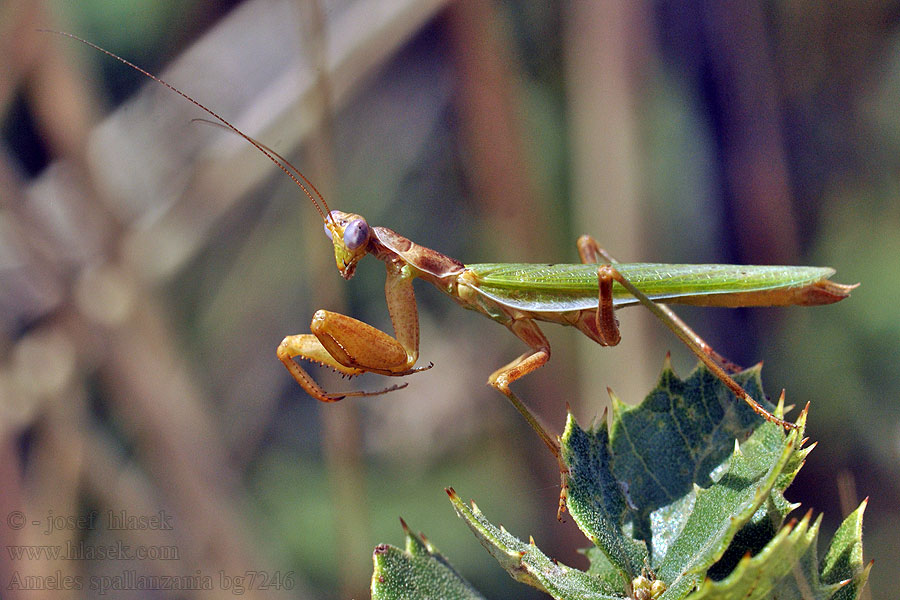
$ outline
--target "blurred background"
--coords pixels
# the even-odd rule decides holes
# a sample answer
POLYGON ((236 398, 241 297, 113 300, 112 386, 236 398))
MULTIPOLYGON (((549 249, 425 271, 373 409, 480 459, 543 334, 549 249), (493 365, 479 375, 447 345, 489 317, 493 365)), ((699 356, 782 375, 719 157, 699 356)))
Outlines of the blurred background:
MULTIPOLYGON (((190 103, 99 52, 36 28, 63 29, 88 39, 160 75, 288 158, 323 191, 331 207, 353 212, 465 262, 577 262, 574 239, 588 232, 621 261, 829 264, 843 283, 863 282, 848 301, 828 307, 743 310, 696 309, 679 312, 722 353, 745 366, 764 360, 763 380, 771 396, 786 388, 789 403, 812 405, 807 433, 818 443, 788 497, 826 515, 820 542, 867 495, 865 553, 876 560, 869 587, 872 598, 891 598, 900 561, 900 421, 900 320, 897 309, 900 292, 900 3, 877 0, 740 2, 711 0, 500 3, 480 0, 183 0, 59 1, 0 1, 0 486, 1 544, 125 544, 154 550, 142 560, 0 559, 4 598, 22 597, 6 585, 17 575, 82 577, 84 590, 43 592, 47 598, 93 596, 89 578, 164 575, 210 577, 215 589, 191 596, 219 597, 252 570, 270 579, 243 582, 248 597, 367 598, 373 547, 380 543, 402 544, 399 515, 430 540, 488 597, 542 597, 508 578, 455 516, 442 489, 451 486, 521 538, 531 534, 547 553, 572 566, 587 566, 575 549, 588 545, 574 525, 555 521, 558 478, 554 460, 504 398, 485 385, 488 374, 523 351, 521 341, 423 285, 417 287, 421 324, 421 363, 435 362, 400 392, 324 405, 307 397, 276 360, 274 349, 285 334, 306 332, 315 309, 339 310, 389 331, 381 265, 369 257, 349 284, 338 276, 319 217, 294 184, 241 138, 191 120, 206 116, 190 103), (165 517, 172 528, 86 529, 73 518, 98 514, 165 517), (8 520, 21 510, 24 525, 8 520)), ((606 350, 564 328, 546 326, 554 358, 515 388, 556 432, 563 427, 566 402, 583 423, 603 413, 608 387, 633 404, 653 386, 667 349, 682 376, 696 363, 675 338, 638 308, 620 314, 623 344, 606 350)), ((327 390, 376 389, 395 382, 372 376, 348 382, 314 371, 327 390)), ((154 591, 130 591, 116 597, 168 597, 154 591)))

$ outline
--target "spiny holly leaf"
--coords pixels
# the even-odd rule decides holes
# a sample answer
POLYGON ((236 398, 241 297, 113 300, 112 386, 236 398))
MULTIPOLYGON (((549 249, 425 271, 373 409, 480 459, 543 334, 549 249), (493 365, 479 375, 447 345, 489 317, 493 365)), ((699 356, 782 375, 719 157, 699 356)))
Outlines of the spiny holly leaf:
MULTIPOLYGON (((763 549, 775 536, 788 514, 800 506, 800 503, 789 503, 782 494, 804 463, 807 455, 816 444, 807 447, 797 448, 783 470, 764 505, 758 509, 749 522, 736 534, 724 556, 707 571, 707 576, 717 580, 726 577, 747 554, 754 555, 763 549)), ((801 445, 805 440, 801 440, 801 445)))
POLYGON ((615 478, 612 469, 612 458, 605 419, 602 424, 589 432, 580 428, 570 413, 564 435, 561 440, 563 460, 569 469, 568 479, 568 508, 577 524, 592 542, 603 550, 608 560, 620 573, 622 579, 632 580, 639 574, 648 557, 646 545, 642 542, 633 539, 623 531, 624 522, 631 519, 623 490, 623 484, 615 478))
MULTIPOLYGON (((810 527, 811 513, 807 513, 799 523, 783 527, 767 546, 754 556, 745 555, 728 577, 720 581, 713 581, 708 578, 697 592, 689 596, 689 600, 766 600, 770 598, 787 598, 781 594, 772 594, 782 579, 795 576, 791 573, 797 568, 798 558, 804 555, 816 541, 821 517, 810 527)), ((811 598, 821 598, 824 596, 812 595, 811 598)), ((830 594, 823 597, 829 598, 830 594)))
POLYGON ((821 579, 824 583, 842 586, 834 596, 834 600, 852 600, 858 597, 867 580, 872 563, 863 564, 862 547, 862 519, 867 503, 865 499, 857 509, 846 518, 836 533, 820 566, 819 572, 821 579))
MULTIPOLYGON (((598 599, 687 600, 775 598, 782 600, 856 600, 872 566, 862 564, 861 523, 863 506, 844 521, 821 564, 816 557, 817 522, 810 527, 810 516, 782 528, 786 515, 795 508, 782 494, 802 466, 812 447, 803 448, 806 410, 799 415, 798 429, 788 432, 760 418, 702 366, 681 381, 666 364, 658 385, 641 405, 628 409, 613 396, 613 420, 583 430, 570 415, 561 443, 562 457, 569 469, 567 507, 586 536, 597 545, 585 552, 592 564, 586 573, 549 559, 532 542, 526 543, 488 522, 474 504, 469 508, 449 489, 452 504, 486 548, 515 579, 533 586, 556 598, 570 600, 598 599)), ((766 406, 757 367, 735 377, 758 401, 766 406)), ((783 414, 783 395, 774 413, 783 414)))
POLYGON ((544 555, 535 545, 533 540, 528 543, 521 541, 501 527, 497 527, 489 522, 474 503, 469 508, 451 488, 447 492, 458 515, 467 523, 481 543, 513 578, 543 591, 557 599, 572 600, 611 600, 620 599, 624 597, 601 578, 564 565, 544 555))
MULTIPOLYGON (((650 535, 649 515, 657 509, 671 504, 691 492, 693 486, 707 487, 711 484, 713 472, 727 460, 733 449, 735 440, 743 442, 762 421, 747 404, 736 399, 732 392, 702 364, 684 379, 678 378, 667 359, 657 385, 639 405, 628 407, 612 393, 613 418, 610 437, 611 452, 615 457, 612 467, 615 479, 627 483, 627 498, 634 514, 635 538, 644 539, 650 535)), ((772 406, 765 398, 760 377, 760 367, 756 366, 733 376, 735 380, 758 402, 771 411, 772 406)))
MULTIPOLYGON (((723 599, 760 599, 777 598, 781 600, 849 600, 856 599, 866 581, 871 564, 863 566, 861 551, 861 519, 865 505, 865 501, 855 512, 847 517, 833 539, 828 552, 820 564, 817 559, 817 538, 821 518, 803 534, 796 531, 804 526, 804 522, 788 533, 790 527, 784 528, 768 546, 751 558, 744 559, 727 579, 716 582, 707 581, 696 594, 689 596, 689 600, 723 599), (793 537, 801 535, 809 541, 798 539, 795 551, 785 552, 793 537)), ((804 521, 809 519, 808 513, 804 521)))
POLYGON ((387 545, 376 546, 373 556, 374 570, 371 585, 372 600, 418 600, 423 599, 474 600, 484 600, 482 596, 463 579, 424 536, 413 534, 401 518, 402 525, 406 538, 406 550, 387 545))
POLYGON ((708 488, 694 487, 695 500, 689 514, 676 518, 674 523, 684 523, 678 535, 672 542, 656 570, 657 576, 665 582, 673 582, 682 577, 693 578, 705 574, 706 570, 723 555, 740 528, 746 524, 766 500, 799 441, 797 430, 785 435, 779 426, 767 422, 759 426, 750 439, 740 446, 736 445, 726 472, 708 488))
MULTIPOLYGON (((570 470, 568 509, 588 538, 602 549, 612 564, 629 580, 639 575, 643 566, 662 567, 670 584, 689 572, 703 571, 719 559, 739 530, 766 501, 779 521, 770 528, 770 538, 784 516, 779 488, 770 499, 775 483, 788 485, 806 454, 797 453, 798 432, 787 437, 778 426, 762 422, 748 406, 736 400, 726 386, 701 365, 685 380, 678 378, 667 363, 657 386, 638 407, 626 407, 613 396, 614 418, 609 435, 605 420, 585 432, 570 415, 562 441, 563 458, 570 470), (746 440, 742 451, 738 451, 735 439, 746 440), (651 549, 642 553, 644 543, 651 549), (695 536, 690 544, 686 537, 695 536)), ((764 402, 758 367, 736 375, 737 380, 759 401, 764 402)))
MULTIPOLYGON (((660 509, 661 518, 653 518, 654 530, 664 532, 668 539, 661 541, 648 540, 659 545, 660 562, 647 565, 668 588, 662 599, 681 598, 699 584, 709 567, 722 556, 740 529, 749 521, 768 498, 778 477, 791 458, 799 433, 795 432, 785 435, 778 426, 766 422, 740 447, 736 445, 723 470, 718 468, 713 482, 708 488, 693 487, 690 493, 671 505, 660 509)), ((588 482, 574 475, 570 478, 569 507, 574 519, 592 540, 604 540, 589 530, 598 520, 595 508, 597 501, 596 490, 592 491, 588 482)), ((563 442, 579 437, 577 424, 570 419, 563 442)), ((619 537, 626 538, 629 533, 623 528, 619 530, 619 537)), ((574 470, 579 467, 576 461, 569 466, 574 470)), ((607 548, 602 548, 609 557, 607 548)))
POLYGON ((580 551, 586 555, 590 563, 587 573, 605 582, 612 589, 622 589, 623 585, 622 573, 621 570, 611 563, 608 558, 599 547, 593 546, 580 551))

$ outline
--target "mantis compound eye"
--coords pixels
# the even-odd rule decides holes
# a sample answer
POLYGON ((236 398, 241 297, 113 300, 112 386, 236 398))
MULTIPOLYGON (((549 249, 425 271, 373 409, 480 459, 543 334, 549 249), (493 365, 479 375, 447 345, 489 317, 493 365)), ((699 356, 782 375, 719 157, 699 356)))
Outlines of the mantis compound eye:
POLYGON ((361 219, 357 219, 350 222, 346 227, 344 231, 344 243, 348 250, 355 250, 364 244, 368 240, 369 234, 369 229, 367 223, 361 219))
POLYGON ((328 226, 328 223, 324 223, 324 229, 326 236, 330 239, 328 240, 333 240, 332 232, 331 231, 328 226))

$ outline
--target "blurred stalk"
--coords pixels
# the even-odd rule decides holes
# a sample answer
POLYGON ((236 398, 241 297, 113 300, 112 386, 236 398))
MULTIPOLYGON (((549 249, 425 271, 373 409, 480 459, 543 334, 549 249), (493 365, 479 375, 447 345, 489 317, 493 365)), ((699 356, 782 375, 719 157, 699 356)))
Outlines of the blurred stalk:
POLYGON ((707 56, 711 63, 715 112, 721 119, 718 136, 731 216, 728 234, 738 245, 738 261, 755 263, 794 264, 799 256, 796 226, 791 207, 792 195, 788 179, 787 162, 781 128, 782 117, 779 110, 762 9, 759 3, 736 0, 713 0, 706 3, 705 19, 701 25, 707 30, 709 43, 707 56))
POLYGON ((538 227, 548 222, 545 207, 541 205, 524 152, 525 140, 520 116, 524 113, 518 101, 523 92, 519 83, 522 77, 521 71, 511 56, 510 41, 501 35, 501 20, 494 5, 486 0, 458 0, 449 6, 446 12, 447 22, 453 47, 459 93, 457 106, 463 143, 471 158, 469 165, 473 184, 473 196, 492 231, 502 233, 493 237, 510 261, 531 262, 547 260, 552 247, 552 236, 543 234, 538 227))
MULTIPOLYGON (((336 554, 339 558, 336 565, 339 595, 343 597, 361 597, 367 594, 371 565, 369 558, 372 537, 369 519, 362 442, 364 438, 360 423, 359 404, 350 401, 318 405, 322 426, 322 445, 330 491, 336 554)), ((334 113, 335 103, 328 71, 328 56, 329 40, 323 8, 318 0, 304 0, 301 4, 300 35, 304 51, 310 60, 315 78, 312 84, 312 113, 319 116, 309 134, 307 155, 304 160, 305 170, 315 182, 321 193, 334 207, 345 206, 335 195, 336 186, 334 113)), ((331 311, 347 313, 347 304, 340 278, 335 276, 334 260, 317 217, 302 220, 303 257, 312 266, 314 286, 310 286, 310 302, 313 307, 327 306, 331 311)), ((330 373, 324 380, 328 390, 347 383, 330 373)), ((297 401, 312 401, 306 397, 301 394, 297 401)))
MULTIPOLYGON (((573 212, 578 234, 589 233, 614 257, 624 263, 648 259, 642 217, 644 207, 640 158, 643 154, 638 137, 639 82, 644 65, 642 51, 647 44, 649 7, 642 0, 604 0, 596 2, 576 2, 571 5, 566 20, 566 73, 569 104, 569 133, 572 146, 573 212)), ((608 400, 602 390, 611 387, 626 403, 638 402, 658 375, 663 356, 649 353, 653 317, 645 310, 631 309, 620 314, 622 341, 617 348, 604 349, 586 338, 579 338, 579 398, 593 415, 603 411, 595 403, 608 400)))

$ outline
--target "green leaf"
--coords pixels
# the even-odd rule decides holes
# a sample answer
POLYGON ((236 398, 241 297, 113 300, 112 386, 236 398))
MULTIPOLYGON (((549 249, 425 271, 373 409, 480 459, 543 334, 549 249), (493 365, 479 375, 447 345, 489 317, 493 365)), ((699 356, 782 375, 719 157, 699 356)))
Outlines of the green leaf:
MULTIPOLYGON (((833 539, 825 558, 819 563, 817 557, 817 543, 819 518, 806 535, 812 538, 801 553, 799 546, 794 553, 783 554, 783 561, 792 561, 779 568, 777 560, 770 560, 772 566, 758 572, 757 578, 764 581, 769 591, 765 594, 735 594, 741 590, 737 582, 741 566, 725 580, 715 583, 706 582, 704 590, 732 591, 729 595, 714 595, 709 597, 722 598, 777 598, 781 600, 854 600, 858 597, 866 581, 871 564, 863 566, 861 548, 861 523, 865 502, 855 512, 847 517, 833 539), (776 582, 777 571, 785 572, 776 582)), ((771 544, 756 556, 748 560, 748 564, 762 561, 769 552, 777 553, 779 549, 773 550, 776 539, 771 544)), ((689 600, 697 600, 706 596, 691 596, 689 600)))
POLYGON ((620 573, 623 580, 632 580, 639 574, 648 557, 645 543, 633 539, 624 532, 622 527, 628 515, 628 511, 622 485, 614 476, 611 465, 612 459, 605 419, 602 424, 588 432, 580 428, 570 413, 562 440, 562 458, 569 469, 567 506, 575 521, 592 542, 603 550, 609 561, 620 573))
MULTIPOLYGON (((781 580, 787 577, 791 577, 799 558, 805 554, 816 540, 821 517, 810 527, 811 513, 807 513, 801 521, 794 525, 783 527, 764 549, 754 556, 746 555, 728 577, 720 581, 713 581, 708 578, 697 592, 689 596, 690 600, 765 600, 771 598, 787 599, 783 590, 777 594, 771 594, 781 580)), ((810 596, 816 598, 828 598, 829 596, 810 596)))
POLYGON ((862 545, 862 519, 867 503, 866 499, 857 509, 846 518, 835 534, 820 567, 820 576, 822 581, 828 584, 843 585, 834 597, 834 600, 852 600, 858 597, 867 580, 872 563, 863 564, 862 545))
POLYGON ((374 569, 371 585, 372 600, 415 600, 424 599, 473 600, 484 600, 482 596, 463 579, 423 535, 414 535, 401 519, 406 539, 405 551, 390 545, 381 545, 376 548, 373 555, 374 569))
MULTIPOLYGON (((528 544, 489 522, 473 503, 470 509, 452 490, 448 490, 453 506, 485 547, 514 579, 528 584, 556 598, 569 600, 638 598, 652 600, 766 599, 793 600, 857 600, 872 565, 862 564, 861 523, 865 503, 844 521, 820 564, 816 549, 820 520, 810 524, 810 515, 784 526, 786 515, 797 507, 783 496, 813 447, 803 447, 806 410, 800 413, 797 430, 788 431, 761 419, 701 365, 683 381, 666 365, 658 385, 639 406, 628 408, 613 396, 613 419, 583 430, 570 414, 561 443, 561 456, 567 467, 568 508, 578 526, 595 545, 585 551, 591 566, 586 572, 563 565, 543 554, 531 540, 528 544)), ((734 376, 751 395, 766 405, 757 367, 734 376)), ((783 414, 783 395, 773 413, 783 414)))
POLYGON ((740 447, 736 445, 726 472, 721 478, 708 488, 694 488, 695 500, 690 513, 678 519, 683 522, 683 526, 656 570, 657 576, 665 582, 672 582, 681 577, 694 577, 705 572, 715 562, 720 559, 740 528, 749 521, 760 506, 764 503, 798 442, 798 432, 794 431, 785 436, 779 426, 766 422, 740 447))
POLYGON ((514 579, 532 586, 547 593, 556 599, 575 600, 610 600, 623 598, 608 583, 601 578, 567 566, 544 555, 532 541, 528 543, 521 541, 501 527, 497 527, 489 522, 473 502, 470 509, 452 489, 447 489, 448 494, 457 513, 469 526, 482 544, 514 579))
MULTIPOLYGON (((688 590, 701 580, 703 573, 724 554, 730 542, 765 502, 779 518, 786 504, 780 496, 780 489, 770 498, 776 484, 788 485, 805 456, 797 453, 799 431, 786 436, 778 426, 762 421, 749 407, 735 399, 729 389, 704 367, 696 368, 686 380, 679 379, 667 364, 656 387, 639 406, 626 407, 613 396, 614 417, 611 436, 604 421, 585 432, 570 415, 562 440, 563 458, 570 470, 568 507, 577 524, 629 581, 635 578, 646 564, 656 571, 656 575, 671 585, 686 577, 693 583, 685 584, 688 590), (739 449, 734 439, 746 440, 739 449), (645 543, 653 552, 642 552, 645 543)), ((758 401, 764 402, 758 367, 735 377, 758 401)), ((781 522, 771 527, 763 545, 781 522)))
POLYGON ((593 546, 580 551, 589 558, 590 564, 587 573, 605 582, 612 589, 622 590, 623 586, 623 580, 621 570, 611 563, 605 553, 598 546, 593 546))
MULTIPOLYGON (((736 399, 732 392, 702 364, 684 379, 677 377, 667 359, 657 385, 640 404, 629 408, 611 393, 614 416, 610 435, 611 451, 615 458, 613 469, 615 479, 628 483, 627 494, 634 513, 636 538, 649 534, 649 514, 661 507, 667 506, 690 493, 694 485, 709 487, 713 472, 727 460, 733 449, 735 440, 744 441, 762 421, 748 405, 736 399)), ((759 366, 734 375, 734 379, 756 400, 768 409, 773 408, 763 394, 759 366)))

